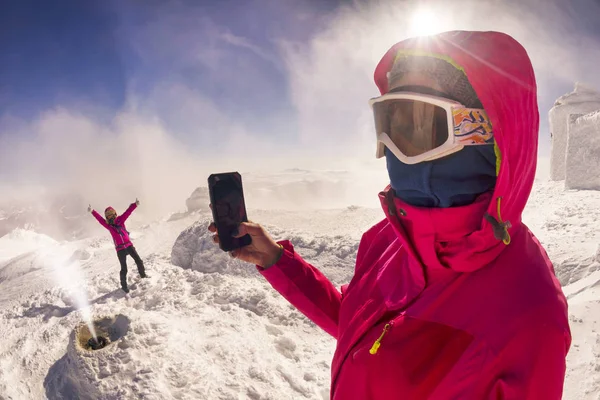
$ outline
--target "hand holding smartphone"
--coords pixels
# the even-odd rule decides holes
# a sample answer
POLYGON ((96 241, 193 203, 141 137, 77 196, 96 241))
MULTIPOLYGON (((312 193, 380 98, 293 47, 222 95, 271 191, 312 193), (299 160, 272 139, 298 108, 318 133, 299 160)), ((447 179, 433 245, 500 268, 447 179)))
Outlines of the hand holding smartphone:
POLYGON ((209 194, 212 207, 213 220, 215 224, 219 238, 219 246, 224 251, 229 251, 249 245, 251 242, 251 236, 247 234, 238 238, 233 237, 234 232, 236 232, 241 222, 248 222, 245 205, 241 175, 237 172, 223 173, 211 174, 208 179, 209 194))

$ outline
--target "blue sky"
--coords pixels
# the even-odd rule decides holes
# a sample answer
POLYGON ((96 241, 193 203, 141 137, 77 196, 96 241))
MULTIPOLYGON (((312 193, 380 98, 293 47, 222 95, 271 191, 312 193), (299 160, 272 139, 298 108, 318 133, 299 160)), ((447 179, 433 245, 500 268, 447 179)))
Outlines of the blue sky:
POLYGON ((549 155, 547 113, 557 97, 571 90, 578 79, 600 89, 600 77, 597 72, 600 61, 600 2, 596 0, 527 0, 451 1, 245 0, 194 1, 190 0, 119 0, 97 1, 61 0, 53 1, 0 0, 0 148, 0 171, 19 171, 45 181, 50 170, 58 180, 68 171, 86 169, 97 171, 121 158, 127 159, 127 167, 150 151, 173 154, 177 162, 187 157, 213 157, 255 154, 256 158, 268 160, 276 153, 285 163, 293 154, 309 165, 313 156, 351 155, 356 160, 372 160, 375 150, 367 99, 377 93, 371 77, 377 61, 390 46, 411 34, 411 17, 420 9, 429 9, 437 18, 431 25, 442 30, 459 29, 502 30, 520 40, 529 52, 537 73, 541 116, 540 156, 549 155), (118 156, 111 151, 100 157, 99 140, 130 151, 118 156), (75 151, 79 158, 70 158, 68 151, 75 151), (144 147, 151 136, 155 141, 144 147), (30 155, 39 154, 37 163, 30 155))
MULTIPOLYGON (((200 91, 227 114, 233 114, 252 129, 263 129, 269 118, 293 120, 295 115, 289 93, 288 76, 277 45, 282 41, 308 41, 320 32, 339 8, 350 3, 346 1, 238 0, 206 1, 92 1, 60 0, 54 1, 4 0, 0 17, 0 51, 3 61, 0 65, 0 114, 28 118, 57 105, 92 110, 98 115, 103 111, 108 116, 125 106, 129 92, 144 97, 157 86, 170 82, 180 82, 193 91, 200 91)), ((536 11, 551 24, 548 29, 567 33, 571 36, 593 36, 600 44, 600 5, 591 1, 556 2, 557 8, 547 7, 548 1, 524 1, 524 8, 536 11)), ((572 85, 558 82, 550 88, 545 87, 541 107, 544 112, 553 98, 569 90, 572 85)), ((168 122, 177 126, 177 117, 168 122)), ((576 57, 586 58, 585 52, 576 57)))
POLYGON ((319 23, 318 18, 297 19, 299 13, 328 13, 336 8, 335 1, 206 1, 88 1, 68 0, 46 1, 17 0, 4 2, 0 16, 0 49, 3 59, 0 69, 0 114, 9 114, 15 117, 31 118, 43 111, 58 105, 86 109, 97 114, 116 112, 124 107, 131 92, 143 97, 160 84, 183 82, 188 89, 200 91, 226 112, 235 112, 242 121, 256 122, 255 115, 288 114, 292 111, 286 91, 286 77, 275 47, 277 40, 306 40, 319 23), (242 78, 249 69, 252 73, 252 81, 242 78))

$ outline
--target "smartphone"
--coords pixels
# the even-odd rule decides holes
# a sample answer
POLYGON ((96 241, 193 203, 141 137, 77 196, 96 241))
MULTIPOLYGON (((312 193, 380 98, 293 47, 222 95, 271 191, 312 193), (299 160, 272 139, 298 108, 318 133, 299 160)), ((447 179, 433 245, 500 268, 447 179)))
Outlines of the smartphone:
POLYGON ((251 243, 251 238, 248 234, 238 238, 233 237, 233 232, 237 229, 241 222, 247 222, 247 217, 243 192, 242 180, 241 175, 237 172, 211 174, 208 179, 208 184, 210 200, 212 207, 213 220, 216 226, 220 242, 219 245, 223 251, 231 251, 235 249, 243 247, 251 243))

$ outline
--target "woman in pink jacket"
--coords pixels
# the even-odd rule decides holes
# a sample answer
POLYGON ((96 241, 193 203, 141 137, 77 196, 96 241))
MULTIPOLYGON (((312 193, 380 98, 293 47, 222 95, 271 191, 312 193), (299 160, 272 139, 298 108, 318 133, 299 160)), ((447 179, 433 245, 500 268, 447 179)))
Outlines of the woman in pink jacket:
POLYGON ((378 157, 385 157, 391 184, 379 195, 385 218, 364 234, 357 253, 355 273, 350 283, 339 290, 316 268, 304 261, 289 241, 274 242, 259 224, 242 223, 238 235, 251 234, 253 244, 233 252, 232 256, 255 264, 266 279, 292 304, 337 340, 331 374, 331 398, 336 400, 359 399, 532 399, 549 400, 561 398, 565 369, 565 360, 571 341, 566 302, 548 256, 521 218, 535 176, 539 125, 536 83, 533 68, 525 49, 510 36, 496 32, 455 32, 405 40, 391 47, 375 69, 375 81, 382 96, 371 100, 375 121, 378 157))
POLYGON ((117 252, 118 259, 121 267, 120 272, 121 289, 127 293, 129 292, 127 282, 127 265, 126 258, 128 254, 133 258, 137 266, 138 271, 141 278, 147 278, 143 262, 137 252, 130 239, 129 234, 125 226, 125 222, 139 204, 137 198, 134 204, 133 202, 122 215, 118 216, 114 208, 108 206, 105 210, 105 219, 89 205, 88 209, 100 224, 110 232, 114 242, 117 252))

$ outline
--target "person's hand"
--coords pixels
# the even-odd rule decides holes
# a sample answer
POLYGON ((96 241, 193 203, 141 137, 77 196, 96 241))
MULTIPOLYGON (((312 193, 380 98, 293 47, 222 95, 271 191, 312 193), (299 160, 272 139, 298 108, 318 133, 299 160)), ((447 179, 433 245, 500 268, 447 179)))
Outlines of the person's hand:
POLYGON ((139 206, 140 203, 138 199, 136 198, 135 202, 136 206, 139 206))
POLYGON ((91 213, 92 211, 92 209, 91 204, 90 204, 87 209, 87 211, 91 213))
MULTIPOLYGON (((238 229, 238 234, 233 236, 238 238, 248 234, 251 236, 252 240, 251 244, 231 251, 230 255, 235 258, 267 268, 271 266, 277 262, 281 256, 283 250, 281 246, 274 241, 261 225, 251 222, 242 222, 238 229)), ((215 234, 217 231, 215 224, 211 223, 207 229, 215 234)), ((219 243, 219 238, 216 233, 212 238, 215 243, 219 243)))

